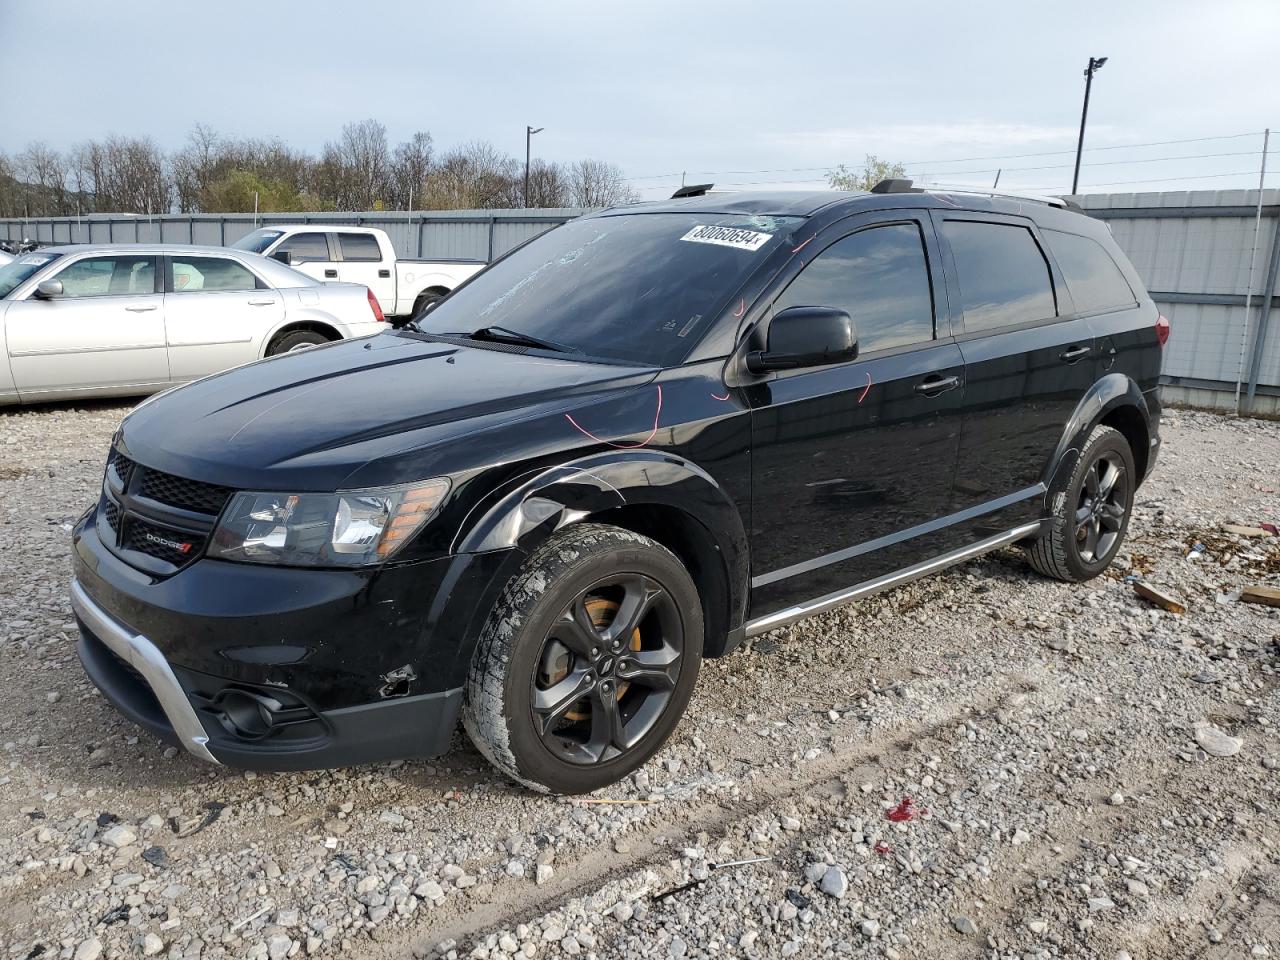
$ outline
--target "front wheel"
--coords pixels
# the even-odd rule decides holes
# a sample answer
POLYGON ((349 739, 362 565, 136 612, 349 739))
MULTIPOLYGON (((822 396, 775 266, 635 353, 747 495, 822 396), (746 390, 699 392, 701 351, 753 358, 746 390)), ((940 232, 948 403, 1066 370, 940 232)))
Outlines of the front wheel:
POLYGON ((699 670, 703 644, 703 618, 697 590, 686 569, 672 553, 649 538, 610 525, 582 524, 553 538, 532 554, 509 584, 481 634, 471 665, 462 708, 464 727, 479 750, 507 776, 533 789, 565 794, 585 793, 619 781, 645 763, 669 737, 688 703, 699 670))
POLYGON ((1052 494, 1050 530, 1028 548, 1028 558, 1032 567, 1043 575, 1070 582, 1081 582, 1097 576, 1110 564, 1119 550, 1127 531, 1137 482, 1137 475, 1132 450, 1124 435, 1113 428, 1100 426, 1092 432, 1065 487, 1052 494))

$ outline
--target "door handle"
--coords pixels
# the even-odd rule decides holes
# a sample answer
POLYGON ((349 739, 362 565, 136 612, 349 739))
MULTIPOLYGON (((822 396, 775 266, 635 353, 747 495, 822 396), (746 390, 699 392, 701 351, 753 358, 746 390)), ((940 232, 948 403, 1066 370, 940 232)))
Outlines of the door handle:
POLYGON ((1067 363, 1073 363, 1088 355, 1092 352, 1092 348, 1086 345, 1073 347, 1065 351, 1058 356, 1060 360, 1067 363))
POLYGON ((336 269, 330 268, 324 270, 324 276, 327 278, 337 278, 338 274, 336 269))
POLYGON ((390 278, 390 271, 387 269, 378 269, 378 278, 390 278))
POLYGON ((262 306, 275 305, 276 301, 272 300, 254 300, 247 302, 253 306, 262 306))
POLYGON ((915 386, 915 391, 929 397, 933 397, 956 388, 960 385, 960 378, 954 375, 944 377, 936 375, 932 375, 915 386))
POLYGON ((147 306, 131 306, 124 308, 129 312, 138 313, 155 311, 157 307, 153 305, 147 306))

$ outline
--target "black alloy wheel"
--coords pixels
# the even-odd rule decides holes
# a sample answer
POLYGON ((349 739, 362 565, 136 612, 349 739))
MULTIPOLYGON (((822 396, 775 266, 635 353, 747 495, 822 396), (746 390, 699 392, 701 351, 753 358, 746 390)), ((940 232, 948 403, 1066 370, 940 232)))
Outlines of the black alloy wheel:
POLYGON ((1106 569, 1120 549, 1128 527, 1138 476, 1131 447, 1123 434, 1111 427, 1099 426, 1090 434, 1065 485, 1054 490, 1050 496, 1047 529, 1028 545, 1027 556, 1033 568, 1044 575, 1070 582, 1081 582, 1097 576, 1106 569))
POLYGON ((1087 467, 1079 495, 1075 516, 1075 540, 1080 559, 1087 564, 1097 563, 1099 558, 1109 556, 1121 535, 1131 494, 1126 466, 1117 454, 1102 454, 1087 467))
POLYGON ((658 581, 642 574, 621 574, 605 578, 580 593, 556 618, 543 642, 531 691, 531 718, 543 744, 555 756, 572 764, 593 764, 614 759, 640 742, 663 714, 678 683, 684 646, 683 626, 672 596, 658 581))
POLYGON ((473 652, 462 704, 462 722, 473 743, 500 771, 531 789, 566 794, 583 793, 613 784, 642 766, 671 735, 690 700, 701 662, 704 639, 703 610, 695 582, 677 556, 651 538, 617 527, 584 521, 556 533, 526 558, 490 613, 473 652))

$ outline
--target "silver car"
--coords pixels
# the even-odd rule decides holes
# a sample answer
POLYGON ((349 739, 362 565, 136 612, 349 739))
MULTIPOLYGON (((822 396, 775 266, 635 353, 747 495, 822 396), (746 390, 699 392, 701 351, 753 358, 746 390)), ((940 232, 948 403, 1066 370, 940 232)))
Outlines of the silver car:
POLYGON ((321 283, 277 261, 222 247, 132 244, 54 246, 22 254, 0 268, 0 348, 8 361, 0 367, 0 404, 93 396, 144 395, 254 360, 339 339, 369 335, 388 329, 375 299, 363 285, 321 283))

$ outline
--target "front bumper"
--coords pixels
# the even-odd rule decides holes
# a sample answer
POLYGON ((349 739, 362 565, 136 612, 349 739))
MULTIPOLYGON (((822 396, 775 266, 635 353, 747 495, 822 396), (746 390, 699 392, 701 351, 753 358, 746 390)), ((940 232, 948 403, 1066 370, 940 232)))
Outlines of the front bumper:
POLYGON ((82 631, 78 651, 87 674, 121 712, 160 738, 205 760, 248 769, 277 770, 313 769, 440 754, 447 751, 455 729, 473 643, 503 581, 509 556, 498 554, 459 555, 380 569, 349 571, 269 567, 200 559, 168 577, 155 577, 126 564, 100 541, 92 509, 74 528, 72 603, 82 631))
MULTIPOLYGON (((294 729, 301 734, 259 740, 242 736, 220 722, 216 702, 186 688, 175 670, 153 642, 111 617, 89 597, 78 582, 71 582, 72 604, 82 632, 77 650, 87 675, 120 712, 164 741, 182 747, 201 760, 245 769, 282 771, 328 768, 378 761, 439 755, 448 749, 461 704, 461 688, 312 714, 294 729)), ((222 689, 244 690, 239 686, 222 689)))
POLYGON ((170 741, 175 739, 193 755, 209 762, 219 762, 208 749, 209 737, 165 657, 149 639, 132 631, 113 619, 90 599, 78 582, 71 581, 71 602, 83 634, 77 650, 90 677, 126 715, 170 741), (126 671, 92 649, 90 637, 95 639, 135 672, 142 683, 131 685, 126 671), (136 686, 132 696, 128 696, 130 686, 136 686), (148 702, 148 691, 155 700, 148 702))

